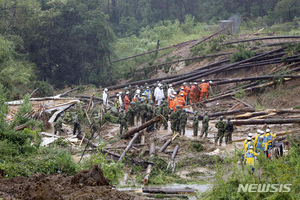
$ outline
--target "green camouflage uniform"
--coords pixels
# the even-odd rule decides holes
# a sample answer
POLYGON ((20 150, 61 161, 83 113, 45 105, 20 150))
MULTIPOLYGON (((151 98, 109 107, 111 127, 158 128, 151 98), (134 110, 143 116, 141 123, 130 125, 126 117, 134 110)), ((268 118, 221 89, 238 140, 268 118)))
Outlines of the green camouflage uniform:
POLYGON ((180 117, 180 124, 179 131, 181 135, 181 131, 183 136, 184 134, 185 136, 185 129, 187 121, 188 116, 186 112, 182 111, 184 112, 181 112, 180 117))
MULTIPOLYGON (((154 115, 153 111, 154 110, 147 112, 146 116, 146 120, 148 121, 152 119, 153 117, 153 113, 154 115)), ((154 130, 154 124, 152 124, 145 129, 147 130, 145 131, 150 132, 154 130)))
POLYGON ((209 118, 206 114, 203 118, 202 123, 202 128, 200 137, 202 137, 204 134, 205 132, 205 137, 207 137, 209 124, 209 118))
POLYGON ((198 134, 198 129, 199 121, 199 117, 197 113, 195 116, 194 114, 193 125, 193 132, 194 136, 197 136, 198 134))
POLYGON ((77 130, 78 130, 79 135, 81 133, 80 120, 79 116, 76 114, 75 114, 72 119, 73 121, 74 128, 73 131, 73 135, 75 135, 77 130))
POLYGON ((100 130, 101 125, 101 121, 99 116, 94 116, 92 119, 91 123, 91 127, 93 132, 98 132, 96 131, 100 130))
POLYGON ((178 109, 176 110, 177 116, 176 129, 174 130, 179 131, 180 129, 180 118, 182 111, 181 109, 178 109))
MULTIPOLYGON (((163 115, 165 117, 166 121, 164 120, 163 122, 164 128, 166 131, 168 127, 169 113, 169 108, 167 106, 163 106, 162 116, 163 115)), ((167 105, 166 103, 165 105, 167 105)))
MULTIPOLYGON (((160 106, 156 106, 158 107, 155 107, 154 111, 154 115, 155 117, 160 115, 161 114, 161 110, 160 106)), ((161 128, 160 127, 160 122, 159 121, 155 123, 156 130, 157 129, 161 128)))
POLYGON ((129 126, 134 126, 134 112, 135 114, 134 110, 131 105, 128 107, 128 109, 126 115, 127 122, 129 123, 129 126))
POLYGON ((147 115, 147 104, 145 102, 141 102, 140 106, 139 107, 140 111, 140 115, 142 122, 142 124, 145 123, 145 119, 147 115))
POLYGON ((136 119, 137 124, 140 118, 140 106, 141 102, 138 100, 136 100, 135 103, 134 112, 135 110, 136 119))
POLYGON ((55 135, 57 131, 59 136, 62 132, 62 123, 64 122, 61 116, 57 118, 57 119, 54 123, 54 133, 55 135))
POLYGON ((227 121, 225 124, 225 142, 227 143, 231 143, 232 141, 233 124, 231 121, 227 121))
POLYGON ((219 120, 215 125, 215 126, 218 130, 218 132, 217 136, 215 140, 215 142, 216 144, 219 139, 219 144, 221 145, 223 137, 224 137, 225 126, 225 122, 224 124, 223 120, 219 120))
POLYGON ((123 112, 122 114, 122 111, 119 115, 118 121, 120 124, 120 135, 122 135, 123 131, 123 127, 125 130, 126 133, 128 129, 127 125, 126 116, 127 115, 123 112))
POLYGON ((176 131, 176 123, 178 123, 177 119, 178 121, 178 116, 176 112, 172 112, 170 116, 171 124, 171 128, 172 132, 176 131))

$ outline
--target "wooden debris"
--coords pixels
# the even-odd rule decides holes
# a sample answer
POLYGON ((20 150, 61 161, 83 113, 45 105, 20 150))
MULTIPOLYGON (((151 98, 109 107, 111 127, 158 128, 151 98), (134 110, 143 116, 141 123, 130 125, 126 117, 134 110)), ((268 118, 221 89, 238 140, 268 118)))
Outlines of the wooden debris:
POLYGON ((168 146, 171 142, 173 140, 169 139, 168 139, 161 148, 158 152, 160 153, 164 151, 168 146))
POLYGON ((232 120, 233 124, 236 125, 248 125, 265 124, 281 124, 296 123, 300 123, 300 118, 292 119, 287 118, 285 119, 258 119, 242 120, 232 120))
MULTIPOLYGON (((152 169, 152 164, 150 164, 147 166, 146 175, 143 180, 144 183, 147 184, 149 179, 150 174, 152 169)), ((150 149, 149 153, 150 157, 154 157, 153 156, 155 152, 155 145, 154 143, 150 143, 150 149)))
POLYGON ((131 136, 137 132, 138 132, 157 122, 158 121, 160 121, 163 117, 164 116, 160 115, 158 116, 157 116, 141 125, 138 127, 132 129, 128 131, 124 134, 124 138, 127 139, 131 136))
POLYGON ((167 170, 168 170, 170 166, 172 169, 172 173, 176 172, 175 171, 176 165, 174 161, 175 160, 175 156, 176 156, 178 152, 179 146, 177 145, 174 149, 173 153, 172 154, 170 162, 168 163, 167 170))
POLYGON ((157 193, 172 194, 189 193, 193 193, 196 191, 192 189, 180 189, 166 188, 150 187, 143 187, 142 189, 144 193, 157 193))
POLYGON ((127 151, 131 148, 135 140, 140 136, 142 132, 137 132, 139 133, 136 133, 134 137, 133 137, 124 151, 120 157, 118 161, 118 164, 120 162, 125 155, 127 151))

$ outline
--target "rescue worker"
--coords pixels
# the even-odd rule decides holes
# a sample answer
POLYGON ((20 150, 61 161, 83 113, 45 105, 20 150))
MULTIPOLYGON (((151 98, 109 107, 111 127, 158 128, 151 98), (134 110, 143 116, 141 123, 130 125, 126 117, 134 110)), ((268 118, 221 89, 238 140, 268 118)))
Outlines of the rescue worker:
POLYGON ((126 114, 125 114, 123 109, 121 109, 121 113, 119 115, 118 122, 120 125, 120 136, 123 137, 123 130, 124 128, 126 133, 128 129, 127 125, 126 114))
MULTIPOLYGON (((154 112, 154 116, 159 116, 161 113, 161 109, 159 105, 157 103, 155 106, 154 112)), ((160 122, 159 121, 155 123, 155 127, 158 131, 160 127, 160 122)))
POLYGON ((184 94, 182 93, 180 93, 180 95, 177 100, 180 110, 181 108, 182 110, 185 106, 185 102, 186 104, 184 94))
MULTIPOLYGON (((254 141, 252 139, 252 135, 253 137, 252 133, 248 133, 248 137, 250 137, 253 144, 254 144, 254 141)), ((243 148, 245 148, 245 146, 248 140, 246 139, 243 144, 243 148)))
POLYGON ((255 136, 254 145, 256 146, 258 142, 260 135, 261 137, 264 133, 262 130, 258 129, 257 131, 257 135, 255 136))
POLYGON ((170 100, 168 105, 170 106, 168 106, 170 110, 172 107, 172 110, 174 106, 174 102, 175 96, 173 94, 170 96, 170 100))
MULTIPOLYGON (((152 119, 153 117, 153 110, 151 110, 147 112, 146 115, 146 120, 148 121, 152 119)), ((147 133, 148 132, 155 131, 154 124, 152 124, 146 128, 147 133)))
POLYGON ((123 108, 124 105, 123 100, 122 94, 124 93, 120 92, 119 93, 119 100, 120 108, 123 108))
POLYGON ((166 120, 163 120, 164 130, 167 130, 168 126, 169 114, 169 110, 167 106, 166 107, 166 103, 163 103, 163 107, 162 114, 166 120))
POLYGON ((74 126, 73 131, 73 135, 75 135, 77 130, 79 135, 80 134, 81 134, 80 119, 77 113, 75 112, 74 111, 72 119, 73 123, 73 128, 74 126))
POLYGON ((224 138, 225 125, 223 121, 223 116, 220 116, 220 120, 215 124, 215 126, 218 130, 218 132, 217 136, 215 140, 215 143, 216 145, 219 139, 219 144, 221 147, 223 136, 224 138))
POLYGON ((129 126, 134 126, 134 122, 135 112, 133 108, 133 107, 135 104, 135 102, 130 102, 130 104, 126 113, 126 119, 128 123, 129 126))
POLYGON ((173 103, 173 109, 175 113, 177 110, 178 107, 179 109, 179 104, 177 96, 176 97, 177 93, 175 91, 173 94, 174 98, 173 103))
POLYGON ((128 90, 126 93, 125 99, 124 97, 125 109, 126 113, 130 104, 129 94, 130 94, 128 90))
POLYGON ((198 129, 199 121, 199 117, 197 113, 197 111, 194 112, 193 127, 193 132, 194 136, 198 136, 198 129))
POLYGON ((276 135, 271 133, 270 130, 271 129, 266 129, 266 135, 268 138, 268 148, 269 150, 272 146, 272 143, 274 139, 276 136, 276 135))
POLYGON ((145 92, 143 93, 145 96, 147 100, 147 102, 151 102, 152 100, 152 93, 149 87, 150 86, 147 86, 145 92))
POLYGON ((232 134, 233 130, 234 130, 232 121, 229 121, 232 119, 229 117, 227 117, 227 122, 225 124, 225 141, 226 145, 228 142, 228 144, 232 143, 232 134))
POLYGON ((155 89, 155 91, 154 95, 158 105, 160 105, 163 97, 164 97, 164 92, 161 84, 159 84, 157 89, 155 89))
POLYGON ((207 110, 206 112, 205 110, 204 115, 202 122, 202 128, 200 137, 201 139, 204 134, 205 134, 205 138, 207 138, 209 123, 209 119, 207 110))
POLYGON ((167 96, 170 96, 174 91, 173 86, 172 88, 172 84, 169 84, 168 93, 167 91, 167 96))
POLYGON ((102 95, 103 101, 103 103, 107 108, 108 104, 108 90, 109 89, 105 88, 102 95))
POLYGON ((186 101, 186 97, 188 94, 189 93, 185 92, 185 90, 184 86, 181 86, 180 91, 178 94, 178 96, 182 96, 183 96, 185 101, 186 101), (184 95, 182 95, 182 94, 183 94, 184 95))
POLYGON ((116 94, 116 98, 114 100, 114 107, 118 109, 118 111, 120 107, 119 98, 119 94, 116 94))
POLYGON ((205 95, 205 99, 207 99, 209 84, 204 82, 206 81, 203 79, 201 84, 199 85, 200 91, 200 98, 201 102, 204 94, 205 95))
POLYGON ((244 151, 247 152, 249 147, 249 146, 253 146, 254 144, 254 143, 251 137, 247 137, 245 146, 244 147, 244 151))
POLYGON ((64 123, 63 117, 65 116, 62 114, 60 114, 57 119, 54 123, 54 133, 55 135, 58 131, 58 135, 59 135, 63 132, 62 128, 62 124, 64 123))
POLYGON ((186 108, 185 110, 184 108, 180 115, 180 121, 179 132, 181 136, 181 134, 182 132, 182 135, 185 135, 185 129, 187 121, 188 116, 186 112, 186 108))
POLYGON ((99 116, 97 112, 96 111, 93 115, 91 122, 91 126, 92 132, 98 132, 96 131, 100 130, 101 125, 101 121, 99 116))
POLYGON ((180 130, 180 118, 182 111, 179 107, 179 105, 176 106, 176 111, 175 111, 177 114, 177 121, 175 130, 178 131, 180 130))
POLYGON ((195 84, 192 84, 190 91, 190 103, 193 104, 191 103, 196 103, 197 101, 196 94, 197 96, 197 89, 195 84))
POLYGON ((177 118, 178 120, 177 113, 173 111, 173 108, 170 109, 171 115, 170 113, 171 127, 172 133, 175 135, 176 128, 177 118))
POLYGON ((265 134, 261 137, 263 137, 262 142, 262 150, 266 156, 267 157, 269 157, 268 152, 268 138, 267 134, 265 134))
POLYGON ((138 87, 140 86, 136 86, 136 87, 135 95, 139 96, 137 97, 140 98, 141 92, 140 88, 138 87))
POLYGON ((255 160, 255 156, 259 156, 258 155, 254 150, 254 147, 251 145, 250 145, 248 150, 244 155, 246 156, 244 156, 246 164, 252 166, 251 172, 254 173, 255 169, 254 166, 255 160))
POLYGON ((138 99, 134 101, 135 103, 134 109, 136 118, 136 124, 138 124, 141 114, 140 116, 140 107, 141 101, 138 99))
POLYGON ((258 153, 262 151, 262 143, 263 137, 261 136, 259 136, 257 142, 256 141, 255 151, 258 153))
POLYGON ((147 104, 146 104, 144 99, 141 99, 141 102, 139 106, 141 121, 142 119, 142 124, 145 123, 146 116, 147 112, 147 104))
POLYGON ((162 87, 164 92, 164 96, 167 97, 167 93, 168 87, 165 81, 166 80, 162 80, 162 84, 163 82, 162 87))

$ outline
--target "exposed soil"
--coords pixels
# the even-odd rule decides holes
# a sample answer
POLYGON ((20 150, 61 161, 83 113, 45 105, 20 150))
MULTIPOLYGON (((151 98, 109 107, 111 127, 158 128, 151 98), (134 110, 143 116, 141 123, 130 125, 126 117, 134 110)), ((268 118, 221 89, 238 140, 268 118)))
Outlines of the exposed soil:
POLYGON ((93 200, 96 199, 125 199, 123 200, 135 199, 130 195, 126 193, 118 191, 109 186, 109 181, 103 175, 101 168, 98 166, 94 166, 92 170, 88 171, 87 170, 80 172, 73 176, 59 175, 46 175, 42 173, 34 175, 30 177, 15 177, 13 178, 0 180, 0 196, 5 199, 32 199, 47 200, 76 199, 80 200, 84 199, 88 200, 89 199, 93 200))

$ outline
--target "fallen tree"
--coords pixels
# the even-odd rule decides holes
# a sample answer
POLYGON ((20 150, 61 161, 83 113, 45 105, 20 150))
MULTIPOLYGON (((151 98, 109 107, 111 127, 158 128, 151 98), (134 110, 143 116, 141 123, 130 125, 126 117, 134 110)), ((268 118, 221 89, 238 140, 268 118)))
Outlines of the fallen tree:
MULTIPOLYGON (((147 184, 149 179, 150 174, 152 169, 152 164, 149 164, 147 167, 146 174, 143 180, 144 184, 147 184)), ((149 156, 150 158, 153 157, 153 156, 155 152, 155 145, 156 144, 152 143, 150 145, 149 155, 151 156, 149 156)))
POLYGON ((289 118, 285 119, 259 119, 243 120, 232 120, 233 124, 236 125, 249 125, 266 124, 281 124, 296 123, 300 123, 300 118, 293 119, 289 118))
POLYGON ((160 116, 157 116, 141 125, 138 127, 132 129, 128 131, 124 134, 124 138, 127 139, 131 136, 137 132, 138 132, 155 123, 161 120, 162 118, 163 120, 163 116, 162 115, 158 115, 160 116))

